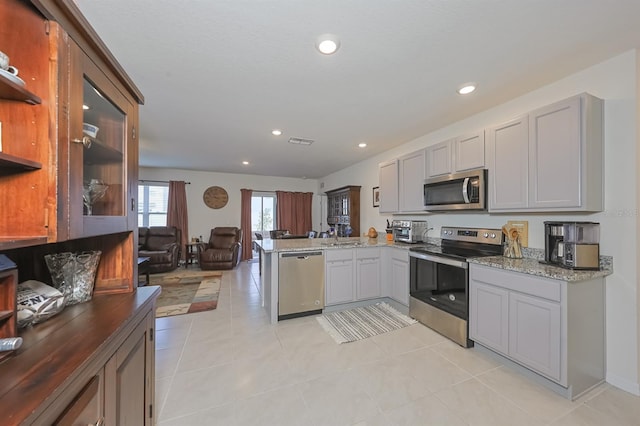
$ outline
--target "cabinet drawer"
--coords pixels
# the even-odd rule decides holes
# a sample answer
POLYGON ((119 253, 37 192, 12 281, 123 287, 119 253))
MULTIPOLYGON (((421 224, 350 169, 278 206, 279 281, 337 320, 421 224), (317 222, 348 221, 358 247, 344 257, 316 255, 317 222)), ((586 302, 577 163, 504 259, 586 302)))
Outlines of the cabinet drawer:
POLYGON ((332 249, 325 251, 325 257, 326 261, 347 260, 353 260, 353 249, 332 249))
POLYGON ((357 248, 356 251, 356 259, 375 258, 379 258, 380 256, 380 249, 378 248, 357 248))
POLYGON ((561 283, 557 281, 538 277, 530 275, 481 266, 472 264, 470 269, 471 279, 507 289, 542 298, 558 302, 561 302, 561 283))

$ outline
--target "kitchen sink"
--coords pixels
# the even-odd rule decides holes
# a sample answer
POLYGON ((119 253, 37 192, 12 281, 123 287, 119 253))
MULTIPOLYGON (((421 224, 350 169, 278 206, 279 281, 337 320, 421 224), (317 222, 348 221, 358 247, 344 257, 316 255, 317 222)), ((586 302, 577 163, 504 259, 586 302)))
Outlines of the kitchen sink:
POLYGON ((352 247, 364 245, 364 243, 357 241, 353 242, 345 241, 346 242, 340 242, 322 243, 320 244, 324 246, 335 247, 352 247))

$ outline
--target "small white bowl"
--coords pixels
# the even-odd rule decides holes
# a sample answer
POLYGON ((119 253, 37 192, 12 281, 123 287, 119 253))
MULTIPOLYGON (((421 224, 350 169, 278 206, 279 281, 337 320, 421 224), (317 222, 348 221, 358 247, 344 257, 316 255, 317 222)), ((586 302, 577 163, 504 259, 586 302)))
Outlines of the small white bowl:
POLYGON ((100 129, 96 126, 92 125, 88 123, 83 123, 83 133, 90 137, 95 139, 99 130, 100 129))

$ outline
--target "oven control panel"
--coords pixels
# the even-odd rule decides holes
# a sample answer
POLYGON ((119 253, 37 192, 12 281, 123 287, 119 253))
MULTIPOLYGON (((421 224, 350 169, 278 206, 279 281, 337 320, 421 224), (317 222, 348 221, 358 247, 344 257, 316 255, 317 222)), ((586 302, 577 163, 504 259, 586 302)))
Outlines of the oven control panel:
POLYGON ((477 243, 501 245, 503 241, 502 231, 499 229, 471 228, 450 227, 441 227, 441 239, 455 241, 463 241, 477 243))

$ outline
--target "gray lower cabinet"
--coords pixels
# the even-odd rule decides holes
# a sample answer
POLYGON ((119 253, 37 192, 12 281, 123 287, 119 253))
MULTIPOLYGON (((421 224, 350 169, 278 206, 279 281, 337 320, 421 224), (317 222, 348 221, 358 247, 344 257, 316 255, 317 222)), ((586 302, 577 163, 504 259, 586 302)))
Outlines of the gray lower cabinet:
POLYGON ((362 300, 382 297, 381 286, 381 275, 380 248, 358 248, 355 250, 356 258, 356 300, 362 300))
POLYGON ((578 282, 571 282, 549 279, 470 263, 469 286, 469 333, 472 340, 539 374, 562 387, 562 391, 568 398, 573 399, 604 380, 605 361, 604 278, 578 282))
POLYGON ((386 258, 384 264, 386 268, 383 274, 386 284, 385 289, 388 296, 398 302, 408 307, 409 305, 409 250, 389 247, 385 251, 386 258))
POLYGON ((551 301, 515 292, 509 292, 509 355, 515 360, 556 381, 561 381, 561 308, 559 302, 551 301))
POLYGON ((326 250, 325 255, 325 305, 327 306, 352 302, 355 300, 355 290, 353 249, 336 249, 334 250, 326 250))
POLYGON ((382 290, 380 252, 380 248, 373 247, 369 248, 343 249, 326 250, 325 255, 325 305, 329 306, 382 297, 382 290))

